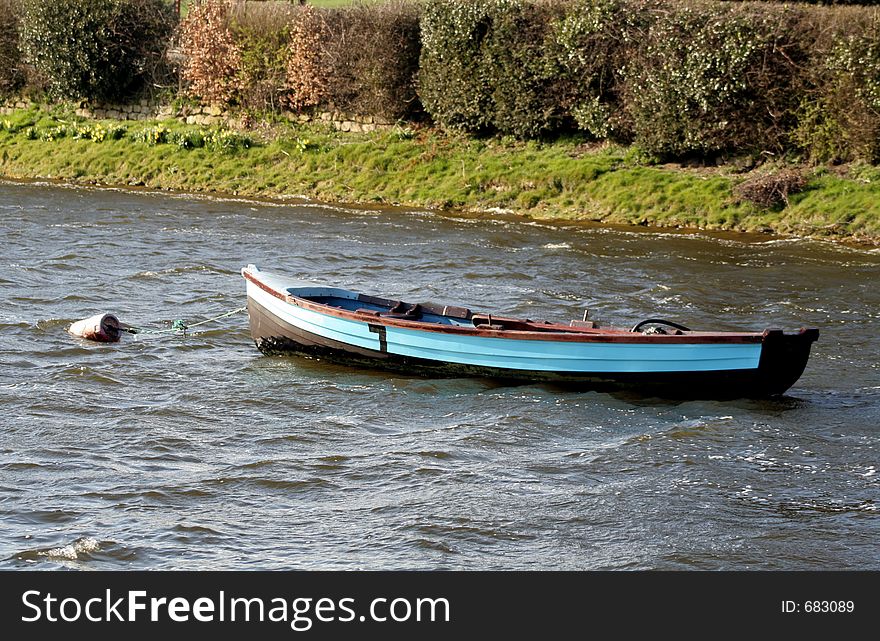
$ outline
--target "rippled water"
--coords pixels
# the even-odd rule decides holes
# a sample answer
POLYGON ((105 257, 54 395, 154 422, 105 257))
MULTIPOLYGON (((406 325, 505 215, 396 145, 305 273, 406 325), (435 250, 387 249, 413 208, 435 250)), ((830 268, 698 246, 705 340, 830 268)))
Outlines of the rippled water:
POLYGON ((400 211, 372 211, 310 205, 275 206, 248 202, 0 183, 0 408, 0 568, 159 569, 348 568, 579 569, 880 569, 877 467, 880 441, 880 253, 813 242, 564 227, 400 211), (187 337, 126 336, 118 345, 89 344, 66 335, 68 323, 100 311, 112 311, 127 323, 157 327, 176 317, 194 322, 244 305, 244 285, 238 270, 246 263, 380 294, 556 320, 579 318, 585 305, 601 320, 626 325, 656 313, 698 328, 821 327, 807 371, 788 396, 774 401, 674 402, 469 379, 434 380, 398 377, 291 358, 264 358, 253 346, 242 314, 187 337))

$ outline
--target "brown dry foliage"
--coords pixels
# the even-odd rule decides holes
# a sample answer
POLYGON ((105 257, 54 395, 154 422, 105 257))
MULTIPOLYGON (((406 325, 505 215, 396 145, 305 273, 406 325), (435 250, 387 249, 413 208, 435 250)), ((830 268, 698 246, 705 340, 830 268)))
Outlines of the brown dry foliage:
POLYGON ((238 73, 241 63, 241 52, 228 26, 229 22, 230 3, 226 0, 202 0, 192 5, 187 16, 180 25, 181 48, 186 58, 182 71, 183 79, 189 83, 187 93, 208 102, 226 104, 234 99, 239 88, 238 73))
POLYGON ((323 62, 324 43, 328 36, 327 26, 321 14, 308 5, 298 12, 291 26, 290 39, 286 69, 286 79, 287 93, 284 101, 290 109, 298 112, 321 103, 327 97, 328 83, 326 66, 323 62))
POLYGON ((764 174, 748 179, 734 188, 734 193, 738 201, 751 203, 765 209, 780 208, 789 205, 789 196, 803 190, 807 183, 807 179, 801 172, 794 170, 783 170, 770 174, 764 174))

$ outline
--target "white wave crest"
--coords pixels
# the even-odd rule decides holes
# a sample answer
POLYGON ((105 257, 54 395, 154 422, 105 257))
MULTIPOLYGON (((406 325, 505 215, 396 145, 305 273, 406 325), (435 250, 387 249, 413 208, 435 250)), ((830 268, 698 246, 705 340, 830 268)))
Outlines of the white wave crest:
POLYGON ((86 537, 76 540, 71 544, 61 547, 53 548, 40 554, 55 559, 77 560, 80 554, 87 554, 99 550, 99 542, 95 539, 90 537, 86 537))

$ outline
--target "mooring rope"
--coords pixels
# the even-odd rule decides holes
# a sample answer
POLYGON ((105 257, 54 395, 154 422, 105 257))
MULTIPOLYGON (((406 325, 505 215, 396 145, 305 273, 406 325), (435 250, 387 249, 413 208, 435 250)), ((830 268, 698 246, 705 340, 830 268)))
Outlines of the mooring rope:
POLYGON ((153 335, 172 334, 185 335, 189 329, 217 321, 224 318, 246 311, 248 307, 241 307, 225 313, 195 323, 189 324, 183 319, 176 319, 172 321, 169 328, 161 329, 157 329, 120 324, 120 328, 132 334, 148 334, 153 335))

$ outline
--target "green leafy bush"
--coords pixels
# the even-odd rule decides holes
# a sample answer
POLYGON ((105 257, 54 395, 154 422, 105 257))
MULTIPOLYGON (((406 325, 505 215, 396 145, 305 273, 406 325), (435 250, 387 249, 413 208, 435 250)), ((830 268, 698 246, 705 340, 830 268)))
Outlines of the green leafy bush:
POLYGON ((19 9, 16 0, 0 0, 0 96, 11 93, 20 87, 24 81, 24 74, 22 68, 22 55, 19 44, 19 26, 18 13, 19 9))
POLYGON ((617 69, 625 43, 627 12, 622 0, 583 0, 567 3, 536 2, 531 0, 436 0, 426 6, 422 19, 423 46, 418 91, 430 115, 444 126, 477 133, 497 132, 523 138, 534 138, 574 128, 577 124, 598 138, 611 135, 616 107, 615 89, 617 69))
POLYGON ((562 69, 553 64, 553 24, 561 13, 559 5, 541 4, 527 4, 518 0, 508 0, 494 4, 491 16, 491 27, 484 42, 480 69, 491 85, 491 124, 496 131, 522 138, 534 138, 560 130, 568 115, 564 107, 562 91, 565 79, 562 69))
POLYGON ((427 4, 422 17, 423 43, 419 84, 421 97, 431 115, 444 126, 472 132, 499 132, 520 137, 535 137, 556 129, 563 115, 555 88, 558 84, 546 47, 552 17, 559 9, 551 4, 536 4, 521 0, 436 0, 427 4))
POLYGON ((787 9, 782 8, 769 12, 738 5, 711 3, 676 3, 654 12, 646 31, 638 38, 639 44, 628 57, 622 70, 624 106, 631 121, 636 143, 648 151, 662 156, 709 155, 734 149, 779 148, 783 145, 779 120, 785 117, 794 94, 789 84, 797 73, 796 61, 802 59, 801 44, 780 19, 787 9))
POLYGON ((443 126, 473 132, 491 131, 493 127, 493 85, 482 63, 484 43, 491 30, 493 10, 497 4, 507 0, 429 0, 423 10, 421 21, 422 45, 420 58, 419 97, 432 118, 443 126))
POLYGON ((51 93, 61 98, 119 100, 140 88, 144 80, 162 60, 173 25, 173 12, 164 0, 21 0, 21 39, 28 62, 45 78, 51 93))
POLYGON ((299 7, 286 2, 270 1, 266 2, 237 2, 232 8, 229 18, 231 34, 240 53, 239 65, 237 70, 238 104, 246 109, 275 112, 280 109, 286 93, 286 70, 291 27, 299 7))
POLYGON ((838 37, 829 55, 823 58, 821 95, 817 103, 806 103, 795 136, 814 162, 839 162, 857 160, 872 162, 880 161, 880 30, 880 21, 872 28, 861 33, 838 37))
POLYGON ((634 35, 644 31, 651 14, 652 2, 645 0, 637 3, 624 0, 576 0, 566 6, 565 16, 555 21, 550 47, 556 76, 560 79, 560 100, 562 107, 570 113, 579 129, 598 139, 613 138, 628 139, 631 128, 622 105, 621 92, 621 73, 636 44, 634 35))

